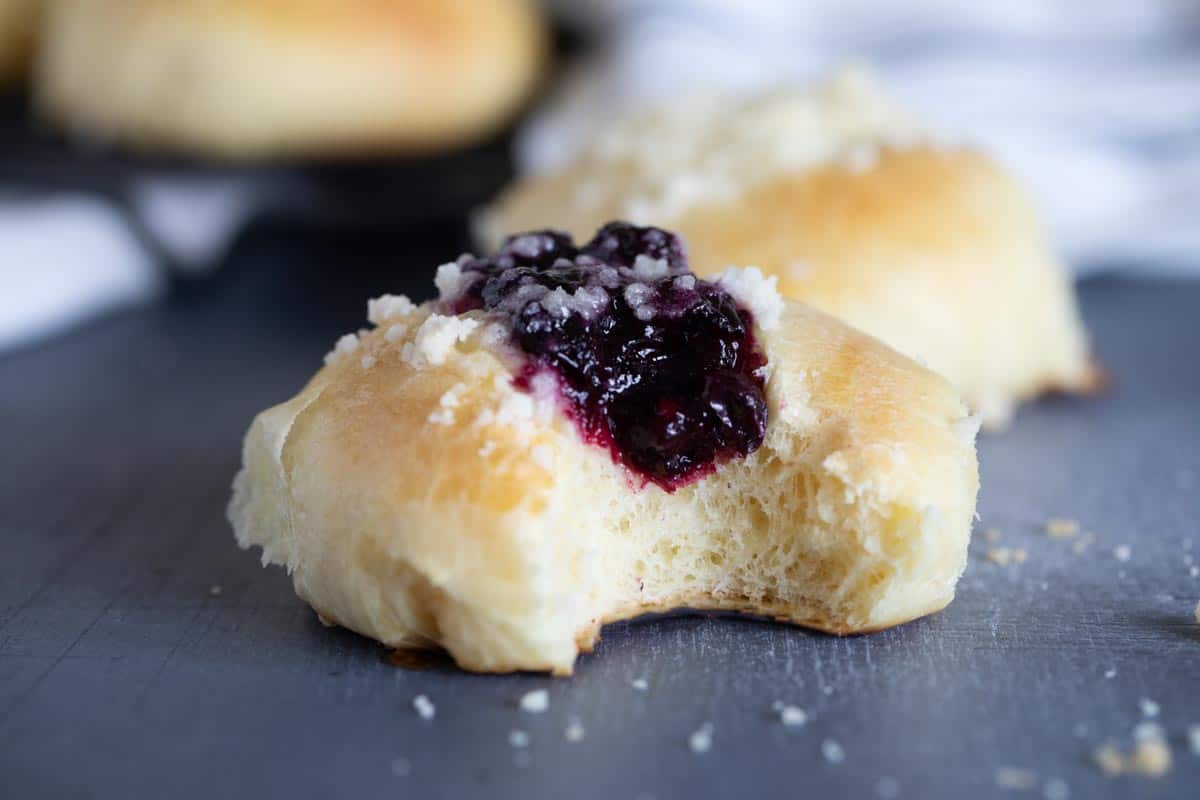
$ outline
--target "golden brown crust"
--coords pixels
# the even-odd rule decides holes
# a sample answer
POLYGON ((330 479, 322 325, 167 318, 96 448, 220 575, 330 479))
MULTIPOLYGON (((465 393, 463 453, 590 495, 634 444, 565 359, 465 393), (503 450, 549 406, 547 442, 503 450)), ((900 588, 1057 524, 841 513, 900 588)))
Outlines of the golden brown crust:
MULTIPOLYGON (((777 277, 781 293, 828 311, 948 376, 990 423, 1003 424, 1016 403, 1049 390, 1090 392, 1097 384, 1069 280, 1048 250, 1034 212, 1012 180, 987 157, 969 150, 911 146, 900 149, 884 146, 867 169, 835 161, 798 172, 781 172, 776 178, 747 188, 731 201, 696 199, 676 216, 638 220, 677 230, 687 242, 691 262, 699 274, 712 275, 730 264, 752 264, 777 277)), ((621 190, 607 183, 606 201, 595 206, 571 201, 590 183, 606 181, 588 163, 555 175, 518 182, 498 199, 491 218, 493 234, 533 227, 559 227, 580 236, 626 211, 621 190)))
POLYGON ((438 150, 473 141, 495 130, 514 112, 533 86, 546 53, 546 31, 530 0, 219 0, 109 0, 102 4, 79 0, 51 0, 35 88, 43 111, 76 131, 141 147, 231 159, 306 156, 357 156, 438 150))
POLYGON ((442 318, 425 306, 381 321, 379 328, 342 346, 298 397, 259 416, 249 432, 230 514, 241 544, 264 547, 264 560, 288 566, 298 594, 328 619, 394 647, 444 646, 465 669, 484 671, 542 670, 569 675, 576 654, 593 646, 603 622, 680 606, 747 611, 842 634, 888 627, 945 606, 964 564, 977 484, 971 419, 945 380, 821 312, 787 303, 776 328, 758 331, 770 363, 768 435, 756 453, 724 463, 712 474, 669 495, 653 485, 637 489, 604 449, 586 444, 554 402, 512 387, 513 359, 479 314, 442 318))

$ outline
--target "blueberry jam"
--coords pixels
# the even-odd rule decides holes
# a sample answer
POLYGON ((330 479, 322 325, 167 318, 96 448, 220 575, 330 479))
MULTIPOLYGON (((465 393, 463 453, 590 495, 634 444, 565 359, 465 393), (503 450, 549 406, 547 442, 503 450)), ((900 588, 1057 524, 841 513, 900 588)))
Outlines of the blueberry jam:
POLYGON ((511 236, 494 256, 485 259, 461 258, 457 296, 443 299, 458 313, 481 308, 510 318, 513 341, 528 357, 527 365, 515 381, 528 391, 534 377, 548 370, 555 374, 568 410, 586 440, 608 447, 615 461, 669 492, 711 471, 720 460, 752 453, 763 440, 768 417, 761 369, 767 361, 754 343, 752 316, 718 285, 701 280, 689 271, 681 240, 669 231, 617 222, 606 225, 586 244, 578 248, 566 234, 547 230, 511 236))

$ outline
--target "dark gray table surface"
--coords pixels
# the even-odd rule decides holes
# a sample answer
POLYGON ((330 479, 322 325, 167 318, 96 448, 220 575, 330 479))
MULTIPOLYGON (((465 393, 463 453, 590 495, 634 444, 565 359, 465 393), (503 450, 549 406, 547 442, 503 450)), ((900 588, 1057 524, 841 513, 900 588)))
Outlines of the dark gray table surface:
POLYGON ((424 287, 426 270, 444 242, 418 249, 392 273, 337 270, 338 245, 249 243, 220 283, 0 359, 0 797, 491 797, 495 798, 876 797, 881 776, 896 780, 901 798, 1021 797, 996 783, 997 768, 1032 769, 1039 783, 1024 795, 1041 797, 1047 779, 1065 780, 1072 798, 1198 796, 1200 758, 1187 751, 1185 728, 1200 723, 1200 627, 1193 620, 1200 579, 1189 574, 1189 559, 1200 558, 1200 283, 1099 281, 1084 284, 1081 298, 1100 353, 1115 375, 1114 391, 1099 400, 1047 400, 1023 411, 1010 432, 981 442, 983 489, 971 561, 952 607, 939 615, 872 636, 840 639, 758 621, 695 615, 612 625, 572 678, 470 675, 445 666, 421 672, 399 669, 370 641, 319 625, 282 574, 235 547, 223 513, 244 427, 254 412, 293 393, 337 334, 360 323, 366 294, 424 287), (1176 762, 1166 779, 1104 778, 1090 762, 1092 748, 1111 737, 1127 746, 1143 697, 1159 703, 1176 762), (1042 531, 1048 517, 1077 518, 1099 541, 1082 555, 1042 531), (984 559, 984 528, 1001 528, 1005 545, 1026 548, 1027 563, 1003 568, 984 559), (812 717, 804 728, 784 729, 770 708, 777 699, 803 707, 812 717), (523 691, 548 687, 550 711, 532 716, 514 707, 523 691), (691 753, 687 736, 706 720, 715 726, 711 752, 691 753), (421 692, 435 701, 436 719, 422 722, 410 703, 421 692), (508 742, 513 728, 530 734, 527 765, 508 742), (845 762, 829 764, 820 752, 826 738, 844 746, 845 762), (586 727, 584 742, 567 743, 562 732, 572 716, 586 727), (1113 556, 1119 544, 1131 548, 1127 563, 1113 556))

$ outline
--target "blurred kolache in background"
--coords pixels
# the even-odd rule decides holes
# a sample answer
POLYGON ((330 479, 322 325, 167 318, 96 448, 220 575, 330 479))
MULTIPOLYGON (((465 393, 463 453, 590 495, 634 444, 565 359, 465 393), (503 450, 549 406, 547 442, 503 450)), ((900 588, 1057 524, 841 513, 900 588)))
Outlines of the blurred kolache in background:
POLYGON ((102 308, 155 296, 166 272, 210 273, 248 222, 267 213, 335 221, 338 225, 409 223, 429 218, 462 220, 496 193, 510 174, 510 141, 521 175, 561 170, 614 119, 716 90, 737 95, 796 90, 854 58, 874 63, 884 87, 935 129, 981 146, 1028 188, 1073 271, 1116 264, 1179 269, 1200 243, 1190 219, 1200 207, 1200 145, 1189 132, 1200 107, 1200 66, 1193 56, 1200 18, 1196 4, 1100 1, 1083 16, 1075 3, 1023 0, 983 10, 931 2, 790 3, 785 0, 650 2, 574 0, 419 0, 0 0, 0 81, 13 97, 0 112, 0 237, 6 262, 28 266, 0 277, 11 305, 22 305, 21 324, 0 328, 0 346, 28 340, 102 308), (564 58, 551 58, 554 26, 574 44, 564 58), (79 302, 63 302, 57 287, 78 290, 79 302), (105 253, 108 263, 86 264, 88 253, 105 253), (115 276, 101 293, 98 272, 115 276))

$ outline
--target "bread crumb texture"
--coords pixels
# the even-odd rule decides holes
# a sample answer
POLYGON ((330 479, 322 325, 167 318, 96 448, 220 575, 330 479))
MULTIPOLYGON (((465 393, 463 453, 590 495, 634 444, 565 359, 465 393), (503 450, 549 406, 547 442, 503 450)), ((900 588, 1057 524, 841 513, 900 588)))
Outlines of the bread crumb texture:
POLYGON ((765 329, 759 338, 767 358, 768 429, 758 450, 672 492, 636 484, 604 448, 587 444, 564 412, 554 379, 539 375, 526 392, 513 384, 524 362, 482 311, 450 316, 398 296, 383 296, 368 304, 374 328, 339 340, 327 362, 298 396, 257 416, 248 434, 229 512, 240 545, 261 547, 263 562, 285 566, 298 592, 323 618, 398 648, 443 646, 463 668, 480 671, 533 670, 569 674, 578 652, 592 648, 605 622, 678 607, 746 611, 836 633, 871 632, 939 610, 951 600, 965 561, 978 481, 973 438, 962 435, 969 412, 947 381, 818 311, 779 299, 767 278, 738 278, 765 329))

